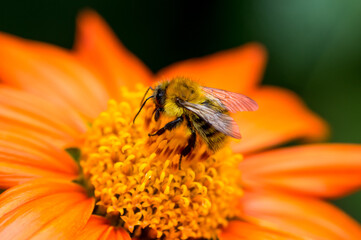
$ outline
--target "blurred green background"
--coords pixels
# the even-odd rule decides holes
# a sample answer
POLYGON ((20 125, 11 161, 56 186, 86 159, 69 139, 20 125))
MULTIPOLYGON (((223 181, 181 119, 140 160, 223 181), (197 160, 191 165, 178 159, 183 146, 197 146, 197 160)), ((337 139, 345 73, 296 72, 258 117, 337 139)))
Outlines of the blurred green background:
MULTIPOLYGON (((303 98, 310 108, 326 119, 332 128, 331 142, 361 143, 361 1, 317 0, 273 0, 245 1, 241 0, 225 1, 200 0, 196 1, 185 0, 181 1, 87 1, 83 0, 43 1, 26 1, 0 1, 0 30, 27 38, 48 42, 68 48, 72 47, 74 36, 76 15, 83 8, 90 7, 99 12, 108 22, 125 45, 140 58, 154 71, 179 60, 206 55, 217 51, 234 47, 254 40, 265 45, 269 53, 269 58, 263 83, 287 87, 296 92, 303 98)), ((361 222, 361 192, 333 202, 361 222)))

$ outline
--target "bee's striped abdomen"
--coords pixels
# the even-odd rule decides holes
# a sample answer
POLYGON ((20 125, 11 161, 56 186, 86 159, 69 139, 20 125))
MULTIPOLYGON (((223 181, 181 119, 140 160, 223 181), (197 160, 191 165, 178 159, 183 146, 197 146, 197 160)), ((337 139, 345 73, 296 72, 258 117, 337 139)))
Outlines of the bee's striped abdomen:
POLYGON ((226 135, 221 132, 217 130, 210 124, 198 116, 193 114, 192 119, 193 125, 198 134, 199 134, 206 143, 209 149, 215 151, 222 147, 225 142, 226 136, 226 135))

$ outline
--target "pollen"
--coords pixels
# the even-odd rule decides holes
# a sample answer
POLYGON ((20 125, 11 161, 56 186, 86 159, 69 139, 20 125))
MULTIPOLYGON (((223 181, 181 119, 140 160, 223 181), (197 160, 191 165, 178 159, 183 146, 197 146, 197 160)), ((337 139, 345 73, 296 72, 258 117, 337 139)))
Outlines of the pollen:
POLYGON ((157 122, 152 118, 155 105, 149 101, 133 125, 133 119, 139 108, 141 99, 145 91, 144 86, 137 86, 138 90, 133 92, 123 89, 121 101, 110 100, 106 111, 102 112, 92 123, 82 150, 81 164, 85 178, 93 185, 96 202, 95 214, 103 215, 109 219, 113 225, 127 229, 133 237, 148 239, 156 238, 169 239, 191 239, 203 238, 207 239, 216 238, 221 228, 225 227, 230 219, 236 218, 240 215, 238 205, 243 193, 241 185, 241 177, 237 167, 242 158, 241 154, 234 154, 227 146, 214 154, 209 150, 204 142, 198 136, 195 147, 189 155, 184 158, 179 166, 180 153, 185 146, 190 135, 185 124, 172 131, 167 131, 162 135, 149 137, 147 133, 153 133, 171 120, 162 116, 157 122))

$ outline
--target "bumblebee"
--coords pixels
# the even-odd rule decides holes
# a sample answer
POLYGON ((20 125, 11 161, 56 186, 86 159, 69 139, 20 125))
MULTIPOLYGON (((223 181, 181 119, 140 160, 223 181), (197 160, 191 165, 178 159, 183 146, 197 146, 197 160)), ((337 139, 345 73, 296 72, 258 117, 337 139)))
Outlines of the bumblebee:
POLYGON ((216 151, 224 145, 225 139, 229 136, 240 140, 241 136, 237 123, 230 117, 230 112, 250 111, 254 111, 258 109, 257 103, 249 97, 241 94, 213 88, 201 86, 188 78, 181 77, 177 77, 170 80, 159 83, 154 89, 149 87, 142 100, 142 104, 140 109, 133 120, 133 123, 148 100, 152 98, 156 107, 154 111, 154 120, 158 121, 161 114, 170 117, 175 117, 175 119, 153 133, 147 134, 150 136, 157 136, 162 134, 166 131, 170 131, 178 127, 183 123, 186 124, 191 133, 186 146, 181 152, 179 163, 179 168, 181 168, 181 162, 182 158, 188 155, 195 146, 197 134, 201 137, 211 151, 216 151), (143 101, 149 90, 153 90, 152 95, 143 101))

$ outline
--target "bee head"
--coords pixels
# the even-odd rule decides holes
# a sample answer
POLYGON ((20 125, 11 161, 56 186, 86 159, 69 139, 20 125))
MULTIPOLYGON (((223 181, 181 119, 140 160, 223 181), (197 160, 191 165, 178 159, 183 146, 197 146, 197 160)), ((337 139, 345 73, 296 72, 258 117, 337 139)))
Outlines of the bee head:
POLYGON ((141 106, 139 110, 133 120, 133 124, 135 121, 135 120, 148 100, 152 98, 153 98, 154 103, 157 105, 157 108, 161 108, 162 109, 164 107, 166 98, 166 89, 169 83, 167 82, 165 82, 160 84, 154 89, 151 87, 149 87, 144 95, 143 99, 141 101, 141 106), (150 89, 153 90, 153 94, 145 100, 144 99, 150 89), (144 103, 143 101, 144 100, 144 103))

